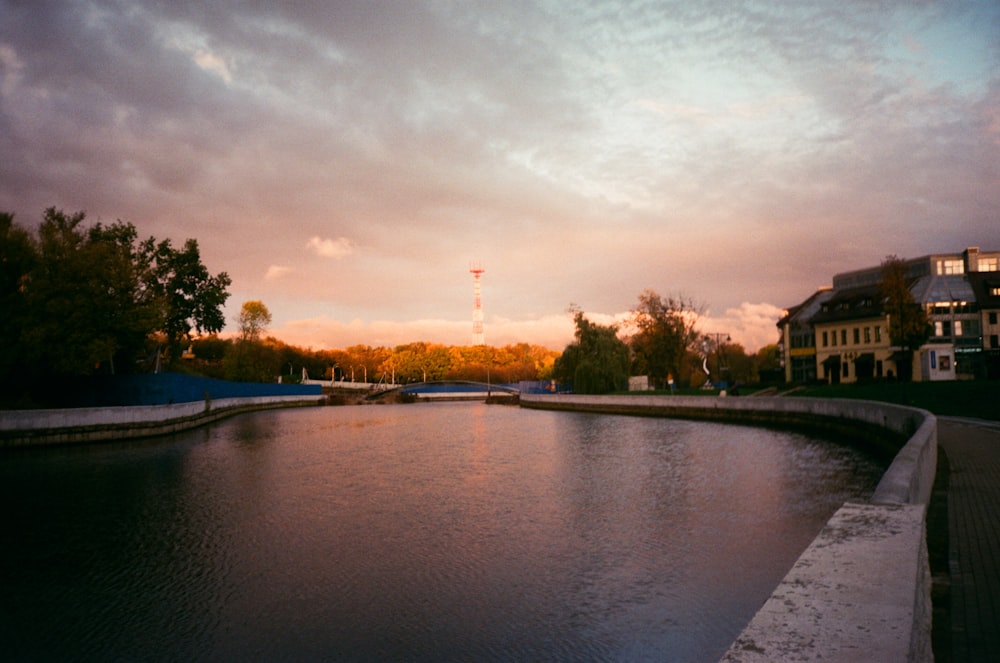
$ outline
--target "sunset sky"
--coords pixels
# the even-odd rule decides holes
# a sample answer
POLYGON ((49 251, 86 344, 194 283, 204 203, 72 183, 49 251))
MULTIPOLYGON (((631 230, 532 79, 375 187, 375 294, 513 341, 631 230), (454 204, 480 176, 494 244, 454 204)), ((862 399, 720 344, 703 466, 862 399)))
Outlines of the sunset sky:
POLYGON ((208 270, 231 274, 230 321, 245 300, 261 299, 274 315, 273 334, 290 343, 317 348, 396 344, 419 340, 461 345, 472 343, 472 262, 482 262, 485 336, 491 346, 523 341, 560 349, 572 339, 571 303, 602 323, 628 312, 644 289, 690 298, 705 307, 704 331, 728 333, 751 350, 777 340, 774 324, 783 308, 796 304, 839 272, 878 264, 889 253, 903 258, 976 246, 1000 251, 1000 2, 797 0, 786 2, 367 1, 293 2, 0 0, 0 209, 33 228, 47 206, 86 211, 91 221, 130 221, 147 237, 198 240, 208 270))

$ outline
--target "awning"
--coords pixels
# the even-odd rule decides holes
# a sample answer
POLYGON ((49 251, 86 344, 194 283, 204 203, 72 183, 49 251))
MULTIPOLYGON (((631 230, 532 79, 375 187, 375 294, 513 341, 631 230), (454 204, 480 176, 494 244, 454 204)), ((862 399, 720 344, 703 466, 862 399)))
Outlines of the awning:
POLYGON ((875 353, 860 353, 854 360, 854 364, 875 364, 875 353))
POLYGON ((841 361, 841 358, 839 354, 829 356, 823 360, 822 365, 827 366, 835 365, 839 365, 841 361))

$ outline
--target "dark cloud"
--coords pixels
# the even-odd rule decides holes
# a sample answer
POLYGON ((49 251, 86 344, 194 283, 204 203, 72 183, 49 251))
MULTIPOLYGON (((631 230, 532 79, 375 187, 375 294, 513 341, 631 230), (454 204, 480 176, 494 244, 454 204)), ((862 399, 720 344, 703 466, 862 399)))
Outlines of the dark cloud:
POLYGON ((989 2, 809 2, 734 6, 727 2, 511 2, 484 4, 437 2, 23 2, 0 0, 0 206, 33 223, 49 204, 134 221, 145 235, 198 238, 209 263, 234 275, 234 299, 267 297, 278 321, 327 316, 326 321, 464 320, 469 314, 467 263, 478 258, 486 264, 485 293, 514 328, 540 330, 522 322, 561 314, 570 301, 607 313, 626 310, 643 288, 687 293, 719 315, 728 310, 760 320, 760 303, 793 304, 839 271, 877 262, 886 254, 912 255, 996 243, 1000 192, 1000 8, 989 2), (306 248, 313 237, 335 244, 343 237, 353 251, 334 261, 306 248))

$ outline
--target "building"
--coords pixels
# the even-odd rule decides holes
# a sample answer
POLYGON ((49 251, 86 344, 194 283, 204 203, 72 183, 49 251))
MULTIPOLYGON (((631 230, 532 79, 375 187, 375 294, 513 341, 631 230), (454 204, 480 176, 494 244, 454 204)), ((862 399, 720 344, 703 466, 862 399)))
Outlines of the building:
POLYGON ((781 347, 786 381, 803 383, 815 381, 817 377, 817 351, 814 331, 811 320, 833 293, 831 287, 823 287, 800 305, 788 309, 778 324, 781 331, 781 347))
POLYGON ((984 367, 987 377, 994 379, 1000 379, 1000 271, 982 271, 975 273, 969 273, 969 279, 976 301, 980 309, 983 344, 982 350, 984 367))
MULTIPOLYGON (((912 374, 916 380, 941 380, 996 376, 1000 369, 1000 251, 982 252, 975 246, 960 253, 927 255, 903 261, 910 291, 915 301, 924 308, 932 326, 931 338, 913 356, 912 374)), ((882 267, 878 265, 835 275, 832 288, 817 291, 801 304, 791 308, 778 323, 784 355, 786 380, 801 382, 817 379, 830 383, 846 383, 868 379, 889 378, 899 374, 900 349, 890 346, 889 322, 879 291, 882 267), (809 366, 811 356, 816 364, 809 366)))

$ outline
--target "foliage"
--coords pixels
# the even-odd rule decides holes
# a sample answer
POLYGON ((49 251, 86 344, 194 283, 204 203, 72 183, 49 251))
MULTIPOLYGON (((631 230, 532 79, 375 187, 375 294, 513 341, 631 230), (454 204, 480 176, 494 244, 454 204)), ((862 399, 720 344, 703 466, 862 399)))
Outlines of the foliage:
POLYGON ((36 237, 16 225, 11 214, 0 214, 0 289, 5 311, 0 340, 5 348, 0 358, 4 371, 19 370, 34 380, 133 370, 137 359, 149 353, 149 343, 164 342, 177 357, 181 341, 194 330, 213 332, 223 329, 222 306, 228 296, 229 277, 224 273, 212 277, 201 262, 196 241, 188 240, 181 251, 173 249, 169 240, 158 243, 152 238, 139 242, 136 228, 130 223, 97 224, 86 229, 84 212, 69 214, 55 208, 45 209, 36 237))
POLYGON ((886 258, 882 264, 880 289, 884 310, 889 317, 889 336, 891 344, 900 348, 901 360, 895 362, 901 379, 905 381, 912 379, 912 362, 913 352, 926 342, 932 331, 926 311, 914 300, 906 274, 905 262, 893 255, 886 258))
POLYGON ((252 300, 243 303, 237 320, 240 332, 241 341, 257 342, 262 333, 267 330, 272 321, 272 316, 268 308, 260 300, 252 300))
POLYGON ((9 379, 25 370, 25 358, 21 341, 21 332, 27 322, 29 310, 26 289, 30 274, 35 270, 37 259, 31 236, 23 229, 14 224, 14 214, 0 213, 0 313, 0 373, 9 379))
POLYGON ((666 386, 668 376, 672 375, 679 379, 691 372, 686 357, 699 336, 696 325, 702 311, 692 301, 683 297, 662 297, 648 288, 640 294, 636 307, 632 312, 631 324, 636 330, 629 339, 629 345, 632 351, 632 373, 636 375, 648 375, 658 386, 666 386))
POLYGON ((229 295, 227 289, 232 281, 225 271, 213 277, 201 261, 197 240, 187 239, 182 250, 175 250, 168 239, 157 244, 152 237, 143 242, 142 249, 150 264, 146 284, 160 306, 162 319, 162 330, 166 335, 169 354, 172 359, 178 357, 181 342, 188 337, 193 328, 199 332, 214 333, 221 331, 225 325, 222 309, 229 295))
POLYGON ((590 322, 581 311, 575 310, 574 320, 576 327, 575 342, 567 346, 555 363, 553 370, 553 378, 571 384, 575 393, 590 394, 599 394, 625 390, 628 385, 629 355, 628 346, 617 337, 617 326, 603 326, 590 322))
POLYGON ((252 300, 243 303, 236 321, 239 327, 239 336, 229 347, 224 360, 224 374, 227 379, 238 381, 263 382, 271 381, 278 371, 273 370, 280 361, 273 349, 262 343, 260 338, 272 321, 271 313, 261 300, 252 300))
POLYGON ((483 346, 448 346, 424 342, 409 343, 392 348, 357 345, 342 349, 316 350, 292 346, 272 337, 261 339, 257 345, 259 360, 254 367, 239 367, 236 357, 240 344, 239 337, 230 340, 207 335, 192 344, 195 356, 188 364, 207 374, 217 374, 235 380, 272 381, 280 374, 284 381, 298 381, 304 368, 309 378, 363 383, 392 382, 399 384, 429 380, 468 380, 499 383, 547 379, 559 353, 540 346, 518 344, 501 347, 483 346), (222 368, 218 360, 225 355, 222 368))

